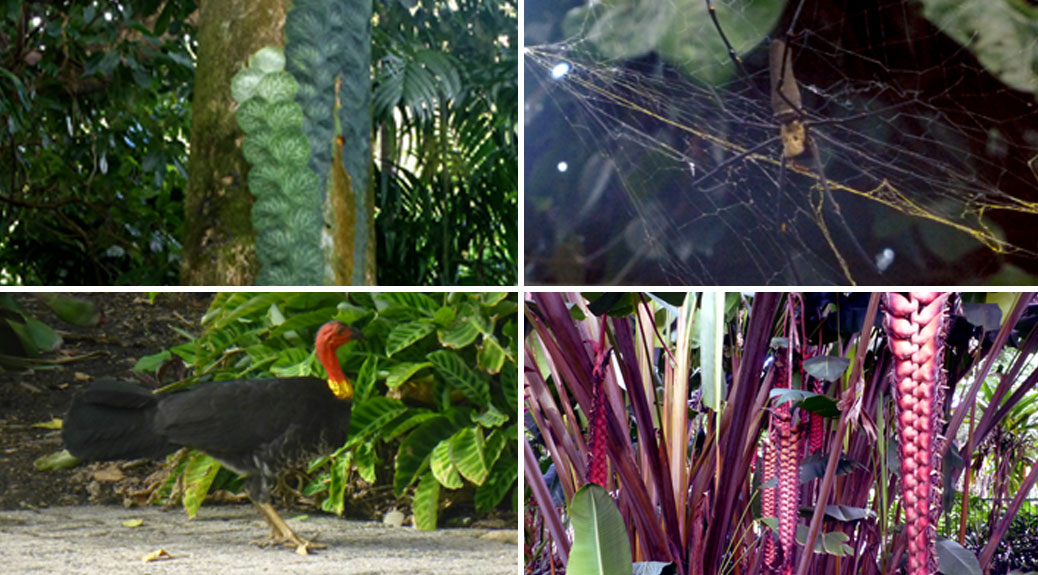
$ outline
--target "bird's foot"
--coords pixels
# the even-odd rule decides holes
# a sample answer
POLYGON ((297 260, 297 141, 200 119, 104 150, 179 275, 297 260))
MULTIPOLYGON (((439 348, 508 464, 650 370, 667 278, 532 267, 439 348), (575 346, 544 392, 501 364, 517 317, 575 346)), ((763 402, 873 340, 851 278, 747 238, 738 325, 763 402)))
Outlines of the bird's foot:
POLYGON ((266 538, 250 542, 262 548, 269 548, 282 545, 289 547, 294 547, 297 554, 304 555, 308 555, 315 550, 327 548, 327 546, 312 540, 303 539, 293 532, 286 533, 282 533, 272 530, 271 534, 266 538))

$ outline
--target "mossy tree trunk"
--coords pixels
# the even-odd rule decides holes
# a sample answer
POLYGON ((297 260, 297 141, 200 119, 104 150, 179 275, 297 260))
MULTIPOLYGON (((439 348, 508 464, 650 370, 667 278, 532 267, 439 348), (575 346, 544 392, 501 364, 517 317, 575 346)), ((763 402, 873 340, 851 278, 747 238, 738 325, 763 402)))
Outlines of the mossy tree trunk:
POLYGON ((243 134, 236 121, 230 87, 232 78, 254 52, 265 46, 283 46, 283 31, 288 0, 200 0, 199 47, 192 108, 191 143, 183 252, 182 283, 189 285, 250 285, 255 283, 258 270, 250 211, 253 200, 246 185, 249 166, 242 154, 240 144, 243 134))

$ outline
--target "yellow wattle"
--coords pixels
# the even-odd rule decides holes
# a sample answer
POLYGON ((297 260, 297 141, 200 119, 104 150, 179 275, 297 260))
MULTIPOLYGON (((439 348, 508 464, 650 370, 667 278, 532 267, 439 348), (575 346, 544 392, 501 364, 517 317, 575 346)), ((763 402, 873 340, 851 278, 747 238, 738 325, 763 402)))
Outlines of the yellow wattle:
POLYGON ((352 399, 353 395, 353 387, 348 380, 337 381, 329 378, 328 382, 328 386, 336 397, 340 399, 352 399))

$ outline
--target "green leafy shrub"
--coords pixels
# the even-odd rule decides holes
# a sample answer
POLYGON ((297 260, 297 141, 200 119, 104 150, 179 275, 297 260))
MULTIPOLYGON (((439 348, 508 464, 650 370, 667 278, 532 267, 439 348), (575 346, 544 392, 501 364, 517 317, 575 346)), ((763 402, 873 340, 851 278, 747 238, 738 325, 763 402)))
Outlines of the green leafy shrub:
MULTIPOLYGON (((398 497, 412 492, 416 527, 435 529, 440 491, 473 486, 476 511, 493 510, 512 491, 511 506, 516 506, 518 373, 516 360, 518 340, 517 295, 502 293, 460 293, 427 295, 418 293, 342 294, 319 293, 218 294, 202 322, 204 331, 190 342, 169 349, 195 370, 191 377, 166 387, 165 392, 202 381, 274 376, 324 375, 313 353, 313 336, 321 324, 334 318, 363 329, 366 340, 349 343, 340 352, 343 368, 356 384, 349 441, 339 451, 311 462, 310 471, 318 476, 303 492, 308 495, 324 494, 323 509, 342 514, 349 475, 353 469, 366 481, 373 482, 384 457, 394 460, 393 490, 398 497), (396 448, 394 453, 385 454, 387 444, 396 448)), ((193 513, 217 476, 219 465, 199 453, 177 470, 185 476, 185 506, 193 513)), ((156 369, 163 353, 139 361, 140 370, 156 369)))

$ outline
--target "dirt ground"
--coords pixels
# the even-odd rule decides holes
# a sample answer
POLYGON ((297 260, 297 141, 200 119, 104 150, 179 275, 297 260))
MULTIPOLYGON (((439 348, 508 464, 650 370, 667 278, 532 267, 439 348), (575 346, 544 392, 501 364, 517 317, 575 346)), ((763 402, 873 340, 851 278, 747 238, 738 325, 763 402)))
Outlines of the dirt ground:
POLYGON ((104 466, 95 465, 41 472, 35 469, 34 462, 39 458, 63 449, 60 431, 33 426, 64 416, 74 394, 95 378, 112 377, 131 379, 131 369, 140 357, 156 353, 185 341, 172 327, 197 334, 200 319, 208 307, 212 295, 201 293, 161 293, 150 303, 147 293, 93 293, 76 295, 95 304, 102 318, 98 326, 80 327, 63 322, 32 294, 16 294, 15 299, 36 317, 58 331, 65 342, 59 351, 46 355, 43 359, 60 360, 65 363, 40 366, 30 371, 19 373, 0 370, 0 509, 31 509, 56 505, 71 505, 87 503, 122 503, 124 493, 140 486, 148 475, 160 469, 160 463, 144 463, 122 471, 124 479, 117 481, 93 481, 92 472, 104 466))

